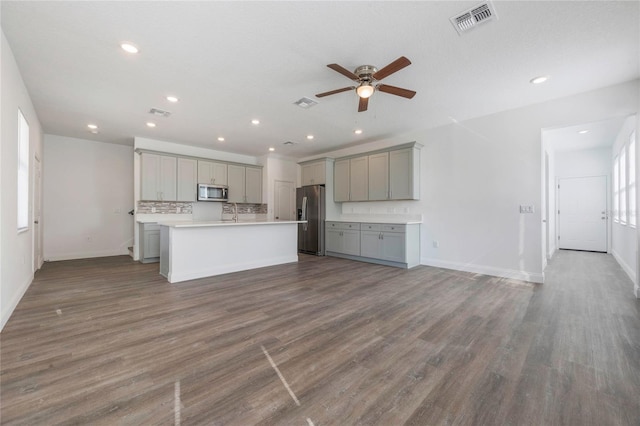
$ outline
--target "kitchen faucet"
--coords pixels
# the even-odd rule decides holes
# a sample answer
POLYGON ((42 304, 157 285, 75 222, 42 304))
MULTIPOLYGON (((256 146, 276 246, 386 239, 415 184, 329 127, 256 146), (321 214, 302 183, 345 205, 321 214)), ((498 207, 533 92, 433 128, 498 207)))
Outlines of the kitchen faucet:
POLYGON ((233 202, 234 209, 234 213, 232 219, 233 221, 237 223, 238 221, 238 216, 237 203, 235 202, 233 202))

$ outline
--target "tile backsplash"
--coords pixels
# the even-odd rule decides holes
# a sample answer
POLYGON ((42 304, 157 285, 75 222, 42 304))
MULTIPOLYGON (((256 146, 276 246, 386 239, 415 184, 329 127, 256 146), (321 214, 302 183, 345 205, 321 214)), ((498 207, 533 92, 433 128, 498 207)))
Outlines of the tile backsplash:
MULTIPOLYGON (((138 201, 137 212, 139 214, 193 214, 193 203, 187 202, 148 201, 138 201)), ((256 204, 238 203, 238 214, 267 214, 268 210, 268 204, 256 204)), ((233 203, 222 203, 222 214, 233 214, 234 210, 233 203)))
POLYGON ((155 201, 138 201, 137 212, 139 214, 192 214, 192 203, 186 202, 177 202, 155 201))
MULTIPOLYGON (((238 214, 267 214, 268 210, 268 204, 257 204, 237 203, 238 210, 238 214)), ((225 214, 233 214, 234 210, 233 203, 224 203, 222 213, 225 214)))

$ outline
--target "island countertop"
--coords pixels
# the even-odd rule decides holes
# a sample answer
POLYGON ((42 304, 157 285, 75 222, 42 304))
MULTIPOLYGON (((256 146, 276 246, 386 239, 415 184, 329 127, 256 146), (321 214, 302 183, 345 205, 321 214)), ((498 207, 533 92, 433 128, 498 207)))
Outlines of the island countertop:
POLYGON ((174 228, 212 227, 242 226, 259 225, 275 225, 306 223, 306 221, 292 221, 280 220, 276 221, 260 220, 241 220, 237 222, 229 220, 219 221, 192 221, 188 220, 184 221, 179 221, 171 220, 169 221, 158 221, 158 225, 174 228))

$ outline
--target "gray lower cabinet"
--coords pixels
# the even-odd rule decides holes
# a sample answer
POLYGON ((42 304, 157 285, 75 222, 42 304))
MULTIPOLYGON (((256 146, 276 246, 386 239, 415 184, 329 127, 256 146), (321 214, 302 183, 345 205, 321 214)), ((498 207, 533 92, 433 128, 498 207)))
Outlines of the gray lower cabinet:
POLYGON ((331 251, 332 253, 351 255, 356 256, 360 255, 360 223, 335 222, 326 222, 326 234, 325 243, 327 252, 331 251))
POLYGON ((326 233, 327 255, 340 257, 398 267, 409 268, 419 265, 420 261, 420 224, 389 224, 342 222, 326 222, 326 233), (351 239, 359 236, 358 245, 353 242, 348 246, 345 235, 349 231, 351 239))
POLYGON ((140 223, 140 236, 139 241, 141 246, 140 249, 140 263, 148 263, 159 262, 160 254, 160 226, 156 223, 140 223))

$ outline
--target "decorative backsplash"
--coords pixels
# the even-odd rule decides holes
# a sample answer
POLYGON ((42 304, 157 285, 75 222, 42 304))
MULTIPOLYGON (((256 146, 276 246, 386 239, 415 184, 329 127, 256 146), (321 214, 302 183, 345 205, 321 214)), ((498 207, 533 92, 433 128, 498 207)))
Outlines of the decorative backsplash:
MULTIPOLYGON (((238 203, 237 206, 238 210, 238 214, 267 214, 268 210, 268 204, 254 204, 238 203)), ((234 210, 233 203, 224 203, 222 211, 223 214, 233 214, 234 210)))
POLYGON ((138 201, 137 214, 192 214, 192 203, 186 202, 177 202, 155 201, 138 201))
MULTIPOLYGON (((148 201, 138 201, 137 212, 139 214, 193 214, 193 203, 187 202, 148 201)), ((267 214, 268 210, 268 204, 257 204, 237 203, 238 214, 267 214)), ((222 203, 222 214, 233 214, 234 210, 233 203, 222 203)))

